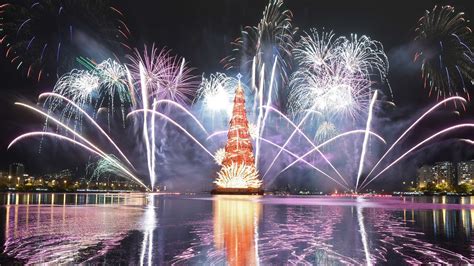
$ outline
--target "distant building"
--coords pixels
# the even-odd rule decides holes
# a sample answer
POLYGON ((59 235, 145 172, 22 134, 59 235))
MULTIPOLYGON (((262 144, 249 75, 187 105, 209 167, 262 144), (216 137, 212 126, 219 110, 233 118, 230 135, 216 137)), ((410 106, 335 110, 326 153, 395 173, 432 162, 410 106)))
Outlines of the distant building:
POLYGON ((417 171, 417 180, 418 186, 421 188, 426 187, 426 185, 430 182, 434 181, 434 178, 433 167, 428 165, 422 165, 417 171))
POLYGON ((469 161, 463 161, 456 164, 456 163, 444 161, 445 162, 438 162, 431 166, 429 165, 424 165, 417 169, 417 173, 418 187, 421 188, 426 187, 427 184, 431 182, 437 184, 446 182, 450 185, 457 185, 462 184, 468 182, 474 182, 474 160, 469 161))
POLYGON ((474 182, 473 180, 474 178, 474 160, 469 161, 459 162, 457 166, 458 180, 458 184, 460 184, 468 182, 474 182))
POLYGON ((442 182, 446 182, 451 185, 457 184, 456 172, 456 168, 454 163, 446 161, 442 162, 438 162, 434 165, 432 170, 433 170, 435 180, 437 183, 442 182))
POLYGON ((13 163, 9 165, 9 176, 13 177, 11 178, 23 177, 25 173, 25 168, 23 164, 19 163, 13 163))

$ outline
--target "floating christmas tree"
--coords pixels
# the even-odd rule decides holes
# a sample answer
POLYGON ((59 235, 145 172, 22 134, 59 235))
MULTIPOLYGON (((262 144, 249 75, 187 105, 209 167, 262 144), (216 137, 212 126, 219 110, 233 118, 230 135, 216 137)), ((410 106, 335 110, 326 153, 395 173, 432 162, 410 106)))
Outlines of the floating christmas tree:
POLYGON ((214 193, 228 193, 249 194, 262 193, 262 182, 259 178, 258 172, 255 166, 255 162, 252 144, 245 107, 245 95, 239 81, 235 96, 232 116, 228 133, 228 139, 225 148, 225 155, 222 164, 222 168, 218 173, 218 177, 215 182, 216 186, 214 193))

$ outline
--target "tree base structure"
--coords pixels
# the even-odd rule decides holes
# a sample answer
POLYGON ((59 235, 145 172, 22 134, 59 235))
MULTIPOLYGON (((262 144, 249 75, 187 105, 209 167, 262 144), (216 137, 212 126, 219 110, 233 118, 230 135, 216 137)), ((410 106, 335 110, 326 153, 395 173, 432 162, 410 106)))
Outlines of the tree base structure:
POLYGON ((216 188, 211 191, 211 194, 216 195, 226 194, 229 195, 262 195, 264 194, 264 190, 262 189, 242 188, 216 188))

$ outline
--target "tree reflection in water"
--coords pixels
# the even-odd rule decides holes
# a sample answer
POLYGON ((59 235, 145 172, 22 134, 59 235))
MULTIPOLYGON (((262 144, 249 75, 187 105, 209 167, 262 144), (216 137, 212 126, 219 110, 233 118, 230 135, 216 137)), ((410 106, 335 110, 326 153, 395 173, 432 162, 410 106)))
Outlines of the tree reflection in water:
POLYGON ((257 202, 259 196, 217 195, 213 203, 214 223, 214 241, 216 249, 225 250, 226 254, 226 258, 229 265, 254 265, 258 264, 258 227, 262 212, 261 203, 257 202))

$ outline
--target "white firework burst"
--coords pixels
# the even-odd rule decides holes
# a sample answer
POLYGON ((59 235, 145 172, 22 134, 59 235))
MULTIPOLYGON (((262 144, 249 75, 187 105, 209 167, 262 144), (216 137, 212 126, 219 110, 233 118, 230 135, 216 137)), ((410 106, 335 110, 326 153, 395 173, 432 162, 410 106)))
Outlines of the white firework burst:
POLYGON ((238 85, 238 81, 236 78, 230 77, 223 73, 210 74, 209 79, 203 76, 202 81, 198 89, 197 94, 196 101, 200 101, 204 106, 206 110, 214 113, 219 112, 224 112, 230 114, 232 110, 232 101, 235 89, 238 85))
POLYGON ((291 111, 296 113, 311 110, 318 111, 329 117, 337 117, 342 118, 348 116, 355 119, 367 109, 371 93, 372 87, 376 81, 385 82, 388 69, 388 61, 381 44, 365 36, 358 37, 354 34, 349 37, 336 37, 333 32, 319 32, 312 28, 311 33, 306 33, 297 44, 294 52, 295 58, 299 66, 298 70, 293 75, 290 84, 291 90, 289 95, 288 106, 291 111))
POLYGON ((337 135, 337 131, 336 126, 332 123, 328 121, 323 121, 319 126, 316 132, 315 137, 315 138, 319 144, 337 135))
POLYGON ((221 148, 217 150, 214 155, 215 161, 218 165, 222 165, 222 163, 225 157, 225 148, 221 148))
POLYGON ((218 178, 214 182, 218 187, 225 188, 259 188, 262 186, 262 182, 259 178, 257 169, 253 166, 242 164, 236 164, 234 163, 229 166, 223 166, 221 170, 218 174, 218 178))
MULTIPOLYGON (((94 113, 94 110, 88 107, 93 106, 97 95, 99 94, 100 80, 98 76, 88 71, 74 69, 60 77, 54 87, 53 92, 61 95, 69 99, 83 109, 88 110, 94 113)), ((49 96, 44 103, 45 108, 47 108, 50 113, 56 113, 62 122, 69 124, 70 122, 74 122, 76 126, 80 126, 82 119, 82 113, 78 111, 76 107, 69 103, 65 103, 62 99, 49 96)))

